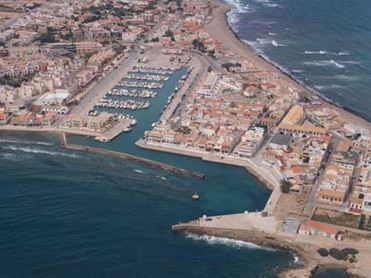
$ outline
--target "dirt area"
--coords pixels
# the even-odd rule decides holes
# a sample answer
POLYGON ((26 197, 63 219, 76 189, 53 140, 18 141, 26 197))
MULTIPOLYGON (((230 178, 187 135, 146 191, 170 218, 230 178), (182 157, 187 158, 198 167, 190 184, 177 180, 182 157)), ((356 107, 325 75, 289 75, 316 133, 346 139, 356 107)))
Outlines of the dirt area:
POLYGON ((355 215, 348 213, 325 209, 321 208, 317 208, 314 214, 313 215, 312 220, 323 222, 336 225, 354 228, 358 230, 360 220, 360 216, 355 215))
POLYGON ((304 189, 301 193, 297 193, 281 194, 278 202, 274 210, 273 215, 281 219, 285 218, 287 215, 292 214, 300 215, 307 195, 307 193, 304 189))

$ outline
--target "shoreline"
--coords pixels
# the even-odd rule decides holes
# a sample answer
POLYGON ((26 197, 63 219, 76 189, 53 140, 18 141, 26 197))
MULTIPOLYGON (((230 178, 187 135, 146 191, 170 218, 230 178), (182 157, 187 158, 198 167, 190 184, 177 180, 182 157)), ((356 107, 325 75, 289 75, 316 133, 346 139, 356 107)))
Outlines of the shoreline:
POLYGON ((273 192, 275 188, 272 181, 269 181, 257 172, 259 171, 254 169, 253 168, 248 160, 245 161, 241 160, 236 160, 232 161, 215 156, 211 156, 210 154, 205 153, 197 152, 193 150, 183 149, 185 150, 180 150, 166 146, 159 146, 152 144, 147 144, 142 138, 135 143, 135 145, 141 148, 150 150, 154 151, 163 152, 174 154, 182 156, 187 156, 197 158, 207 162, 231 165, 232 166, 245 168, 246 171, 257 180, 260 184, 268 189, 273 192))
POLYGON ((228 14, 233 9, 230 5, 220 0, 210 0, 212 7, 213 20, 204 27, 216 40, 220 40, 223 44, 227 45, 230 49, 232 44, 236 54, 252 61, 259 69, 271 70, 280 74, 288 81, 298 89, 309 93, 318 97, 323 105, 338 112, 344 119, 357 124, 364 128, 371 130, 371 119, 367 119, 366 117, 350 108, 342 105, 328 98, 307 85, 302 81, 297 79, 293 76, 286 72, 284 68, 278 64, 272 61, 263 55, 256 52, 253 47, 243 41, 233 29, 228 20, 228 14), (218 28, 211 26, 208 29, 207 26, 212 24, 216 24, 218 28), (213 23, 213 21, 217 21, 217 23, 213 23))
POLYGON ((227 239, 249 243, 256 245, 262 248, 272 249, 273 252, 277 250, 286 251, 292 253, 294 257, 294 262, 291 262, 288 267, 275 269, 278 278, 310 278, 320 269, 341 269, 346 272, 349 278, 367 278, 361 275, 352 269, 352 266, 342 261, 332 261, 325 258, 319 258, 318 255, 313 255, 317 252, 315 247, 307 243, 302 243, 294 242, 287 238, 251 230, 236 229, 232 228, 207 227, 201 226, 195 221, 192 221, 188 223, 173 225, 171 230, 175 233, 181 233, 201 238, 204 237, 206 241, 210 237, 214 237, 223 239, 227 239))

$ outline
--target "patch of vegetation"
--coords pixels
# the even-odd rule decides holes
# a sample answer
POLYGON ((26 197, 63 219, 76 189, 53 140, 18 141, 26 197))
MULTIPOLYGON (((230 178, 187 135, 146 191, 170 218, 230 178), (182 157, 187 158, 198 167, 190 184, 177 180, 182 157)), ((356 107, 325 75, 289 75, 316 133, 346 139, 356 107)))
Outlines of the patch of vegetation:
POLYGON ((193 47, 201 52, 205 52, 206 50, 206 48, 203 42, 198 40, 199 39, 195 39, 194 41, 193 39, 192 45, 193 47))
POLYGON ((191 128, 185 127, 180 127, 175 131, 178 133, 184 134, 185 135, 189 134, 191 130, 189 129, 191 128))
POLYGON ((302 91, 298 93, 300 101, 307 102, 311 101, 310 100, 310 96, 309 93, 305 91, 302 91))
POLYGON ((329 254, 328 250, 324 248, 321 248, 317 250, 317 251, 321 257, 327 257, 329 254))
POLYGON ((264 133, 266 133, 268 129, 268 126, 264 124, 260 123, 255 124, 256 127, 259 127, 264 129, 264 133))
POLYGON ((280 186, 281 192, 286 194, 290 192, 290 188, 292 187, 292 183, 291 182, 284 179, 283 178, 280 182, 280 186))
POLYGON ((358 250, 357 250, 353 248, 345 248, 341 250, 340 250, 336 248, 332 248, 328 250, 324 248, 321 248, 316 251, 318 252, 320 256, 325 257, 326 257, 329 255, 335 259, 337 260, 341 260, 348 261, 351 263, 353 263, 357 261, 356 256, 359 253, 358 250))
POLYGON ((223 63, 222 66, 224 68, 228 71, 230 72, 231 71, 230 68, 233 67, 241 67, 241 64, 237 62, 238 63, 234 63, 228 62, 227 63, 223 63))
POLYGON ((2 85, 16 87, 16 88, 20 87, 23 82, 27 82, 33 78, 35 74, 36 73, 32 73, 25 76, 15 77, 11 77, 5 76, 0 78, 0 84, 2 85))
POLYGON ((89 23, 97 21, 101 19, 101 16, 99 15, 95 15, 91 16, 87 18, 82 22, 84 23, 89 23))
POLYGON ((344 255, 355 255, 359 253, 357 249, 351 248, 345 248, 341 250, 344 255))
POLYGON ((345 256, 342 252, 342 251, 336 248, 331 248, 329 251, 329 255, 337 260, 344 260, 345 256))
POLYGON ((359 226, 360 216, 354 215, 349 213, 336 211, 334 210, 329 210, 321 208, 317 208, 314 214, 313 215, 312 220, 313 220, 330 224, 349 227, 354 228, 358 228, 359 226))
POLYGON ((362 230, 366 230, 371 231, 371 216, 361 215, 359 223, 359 227, 358 228, 362 230))
POLYGON ((47 31, 46 33, 39 36, 36 40, 41 42, 42 43, 52 43, 57 42, 57 41, 51 31, 47 31))

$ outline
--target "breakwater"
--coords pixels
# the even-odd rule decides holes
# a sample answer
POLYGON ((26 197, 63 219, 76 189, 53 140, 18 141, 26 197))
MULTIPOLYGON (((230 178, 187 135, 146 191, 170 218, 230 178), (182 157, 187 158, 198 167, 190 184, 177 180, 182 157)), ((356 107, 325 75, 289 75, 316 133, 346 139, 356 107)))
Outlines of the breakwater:
POLYGON ((206 176, 202 173, 194 172, 179 168, 160 162, 155 161, 148 159, 135 156, 120 152, 110 151, 110 150, 91 147, 74 144, 67 143, 66 137, 64 133, 62 134, 61 143, 62 147, 70 150, 81 151, 85 151, 97 154, 106 155, 123 159, 130 160, 142 163, 159 168, 163 170, 170 171, 182 175, 192 177, 203 179, 206 176))

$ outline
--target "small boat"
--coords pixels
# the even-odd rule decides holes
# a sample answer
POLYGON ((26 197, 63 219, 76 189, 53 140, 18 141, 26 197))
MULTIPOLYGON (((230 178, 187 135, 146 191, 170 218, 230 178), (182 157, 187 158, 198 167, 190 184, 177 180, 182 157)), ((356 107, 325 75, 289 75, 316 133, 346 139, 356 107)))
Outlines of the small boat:
POLYGON ((191 196, 192 200, 196 200, 195 201, 200 199, 200 197, 196 192, 191 196))

